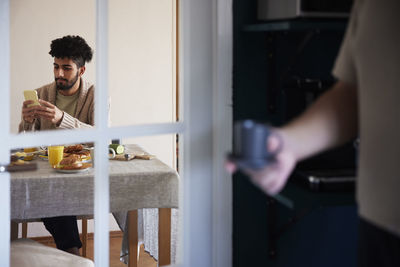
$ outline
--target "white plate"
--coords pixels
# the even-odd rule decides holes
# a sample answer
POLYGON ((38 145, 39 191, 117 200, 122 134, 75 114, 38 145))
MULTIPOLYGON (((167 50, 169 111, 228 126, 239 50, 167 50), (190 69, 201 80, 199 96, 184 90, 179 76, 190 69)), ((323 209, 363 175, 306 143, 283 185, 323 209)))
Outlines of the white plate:
POLYGON ((88 168, 80 169, 67 170, 63 169, 59 169, 55 168, 55 171, 61 173, 80 173, 88 171, 90 168, 89 166, 88 168))
MULTIPOLYGON (((82 159, 81 162, 84 163, 90 163, 92 162, 90 158, 90 157, 85 158, 87 159, 82 159)), ((48 161, 48 156, 42 155, 37 156, 42 160, 48 161)))
POLYGON ((39 157, 42 161, 43 160, 47 161, 48 160, 48 156, 42 155, 38 155, 38 159, 39 157))

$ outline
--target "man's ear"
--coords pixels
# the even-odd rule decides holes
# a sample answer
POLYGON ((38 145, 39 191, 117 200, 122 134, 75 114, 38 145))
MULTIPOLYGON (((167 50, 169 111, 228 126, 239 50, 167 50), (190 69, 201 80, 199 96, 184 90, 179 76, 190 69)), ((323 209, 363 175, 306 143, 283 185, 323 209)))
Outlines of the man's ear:
POLYGON ((81 68, 80 66, 79 72, 79 76, 82 76, 84 73, 86 69, 85 65, 84 67, 83 65, 81 68))

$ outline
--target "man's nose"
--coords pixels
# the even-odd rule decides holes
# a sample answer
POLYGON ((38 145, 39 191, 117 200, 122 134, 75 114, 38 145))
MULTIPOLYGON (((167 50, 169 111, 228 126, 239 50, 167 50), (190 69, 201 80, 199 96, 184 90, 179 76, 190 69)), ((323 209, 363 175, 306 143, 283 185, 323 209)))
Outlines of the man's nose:
POLYGON ((57 69, 55 72, 56 76, 59 77, 63 77, 64 75, 64 71, 61 69, 57 69))

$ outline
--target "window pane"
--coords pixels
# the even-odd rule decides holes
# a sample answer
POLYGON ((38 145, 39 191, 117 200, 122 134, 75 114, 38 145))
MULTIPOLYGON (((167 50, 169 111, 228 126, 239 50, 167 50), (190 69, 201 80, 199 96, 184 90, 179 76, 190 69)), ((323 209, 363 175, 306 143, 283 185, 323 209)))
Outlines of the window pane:
MULTIPOLYGON (((176 172, 176 134, 122 139, 121 144, 126 148, 122 154, 117 155, 115 159, 110 160, 110 204, 111 210, 121 210, 120 206, 124 207, 122 212, 113 213, 117 222, 125 231, 130 226, 126 224, 127 209, 133 210, 137 209, 138 223, 138 240, 142 240, 145 248, 155 260, 161 260, 160 264, 165 263, 165 259, 176 263, 179 234, 178 225, 179 213, 179 188, 181 181, 176 172), (163 234, 159 236, 159 229, 163 234), (163 245, 159 248, 159 242, 163 245)), ((128 253, 128 247, 123 242, 122 254, 128 253)), ((140 257, 149 257, 146 253, 140 257)))
POLYGON ((111 100, 111 126, 168 122, 176 121, 176 43, 175 0, 142 0, 136 1, 124 0, 122 1, 110 1, 109 18, 109 92, 111 100))
MULTIPOLYGON (((127 1, 109 1, 109 83, 110 113, 111 126, 122 126, 136 124, 171 122, 176 120, 178 102, 177 97, 177 80, 176 11, 176 0, 127 1)), ((96 44, 95 39, 95 1, 86 1, 82 4, 79 0, 74 0, 60 10, 61 1, 42 0, 39 6, 36 1, 31 0, 25 1, 17 0, 11 2, 11 36, 10 40, 11 52, 11 86, 10 103, 11 123, 10 128, 12 133, 17 133, 21 117, 21 107, 24 99, 22 91, 35 89, 54 81, 53 66, 53 59, 48 53, 50 49, 50 41, 68 34, 82 36, 94 51, 94 57, 92 61, 86 64, 86 71, 82 77, 93 85, 95 81, 96 44), (85 24, 81 20, 67 19, 62 19, 66 14, 75 14, 74 17, 85 17, 85 24), (51 27, 53 21, 57 21, 57 27, 51 27)))
POLYGON ((24 100, 23 91, 36 89, 54 81, 53 64, 54 59, 49 54, 51 41, 66 35, 78 35, 84 38, 89 45, 94 51, 94 56, 91 62, 86 64, 86 70, 82 77, 91 84, 95 84, 96 33, 95 0, 88 1, 70 0, 66 6, 65 1, 55 0, 42 0, 38 1, 30 0, 14 0, 10 2, 10 34, 11 32, 10 41, 11 53, 10 57, 11 65, 11 79, 10 106, 11 120, 10 130, 13 134, 18 132, 18 125, 21 119, 21 107, 24 100), (76 17, 84 18, 84 23, 76 17))
MULTIPOLYGON (((122 126, 136 124, 144 124, 176 121, 177 112, 176 71, 175 1, 164 1, 158 0, 146 1, 110 1, 109 18, 109 89, 111 126, 122 126)), ((17 133, 21 117, 21 107, 24 100, 23 91, 35 89, 54 81, 53 65, 54 59, 48 54, 51 41, 69 34, 82 36, 94 51, 94 59, 86 65, 84 79, 94 84, 96 80, 96 26, 95 1, 85 1, 71 0, 66 7, 62 1, 41 0, 40 5, 34 0, 10 0, 11 34, 10 42, 11 50, 11 86, 10 101, 11 133, 17 133), (71 18, 68 14, 85 18, 85 22, 71 18)), ((152 160, 159 163, 163 170, 168 170, 172 181, 147 185, 151 194, 143 196, 141 204, 148 200, 152 203, 164 199, 155 194, 153 188, 159 188, 159 192, 163 194, 164 184, 172 188, 171 199, 162 203, 171 206, 178 206, 178 190, 179 184, 176 178, 177 159, 176 134, 169 135, 122 139, 121 144, 126 146, 128 154, 130 145, 137 144, 151 155, 155 155, 155 159, 140 159, 148 162, 152 160)), ((93 187, 83 185, 79 175, 90 175, 89 184, 93 182, 94 169, 88 169, 81 173, 59 173, 49 168, 47 159, 37 155, 32 163, 36 162, 39 170, 48 167, 49 175, 59 175, 59 183, 68 175, 69 179, 75 177, 79 188, 71 189, 70 193, 76 193, 86 196, 85 203, 93 203, 93 187)), ((123 198, 121 206, 113 201, 120 191, 115 191, 115 184, 121 186, 120 180, 114 183, 112 179, 124 177, 114 173, 120 170, 113 165, 123 164, 124 161, 110 160, 110 185, 111 211, 121 210, 117 207, 127 207, 123 198)), ((177 227, 178 209, 172 209, 172 220, 172 231, 171 256, 174 263, 177 244, 177 227)), ((156 223, 155 217, 159 213, 157 209, 138 212, 139 217, 149 225, 156 223)), ((42 235, 35 232, 36 226, 32 226, 27 235, 42 235)), ((144 236, 151 241, 151 249, 155 249, 154 236, 144 236)), ((52 193, 53 186, 49 184, 47 190, 43 189, 43 194, 52 193)), ((70 214, 82 215, 82 211, 76 212, 72 205, 70 214)), ((111 230, 120 231, 115 223, 110 223, 111 230)), ((127 188, 133 191, 126 195, 137 195, 133 187, 127 188)), ((82 133, 86 141, 91 141, 87 134, 82 133)), ((67 198, 79 201, 79 197, 71 196, 67 198)), ((128 162, 137 166, 136 159, 128 162)), ((32 216, 39 220, 44 214, 40 215, 32 216)), ((37 136, 30 136, 28 140, 32 140, 37 136)), ((165 206, 157 204, 148 207, 165 206)), ((43 137, 39 142, 47 142, 43 137)), ((102 132, 105 139, 108 133, 102 132)), ((49 235, 42 226, 41 230, 49 235)), ((61 196, 64 190, 59 188, 61 196)), ((143 166, 146 172, 148 166, 143 166)), ((133 203, 128 200, 128 206, 133 203)), ((17 177, 23 173, 16 173, 17 177)), ((132 169, 127 168, 128 173, 132 169)), ((68 140, 69 135, 65 134, 68 140)))
MULTIPOLYGON (((122 139, 119 144, 111 145, 117 155, 109 154, 110 194, 110 211, 114 213, 110 217, 110 244, 115 247, 110 248, 110 261, 114 262, 119 259, 119 254, 115 250, 120 248, 124 238, 129 226, 129 210, 137 210, 139 227, 138 238, 144 242, 145 249, 156 259, 161 259, 165 254, 165 250, 170 251, 170 258, 171 262, 176 262, 179 236, 178 220, 180 215, 179 208, 179 189, 180 179, 176 173, 177 157, 176 134, 122 139), (158 233, 159 226, 164 228, 164 233, 171 235, 167 246, 163 245, 159 250, 158 244, 159 240, 158 233), (160 215, 158 207, 167 208, 162 210, 160 215)), ((78 225, 81 232, 81 218, 88 218, 84 214, 91 215, 93 211, 93 181, 94 169, 62 169, 52 170, 49 161, 50 156, 45 145, 34 148, 23 148, 11 152, 20 159, 25 166, 32 164, 37 165, 37 169, 29 172, 18 172, 12 173, 12 219, 36 219, 37 223, 29 223, 28 230, 28 237, 47 236, 51 235, 44 228, 41 218, 52 216, 78 215, 78 225), (29 195, 30 205, 28 208, 24 200, 29 195)), ((83 150, 79 150, 79 144, 62 144, 65 148, 62 154, 64 158, 82 156, 80 160, 84 164, 93 163, 93 158, 89 157, 90 154, 82 155, 92 144, 83 144, 83 150)), ((94 219, 89 216, 88 227, 89 237, 87 255, 91 258, 93 254, 92 239, 94 219)), ((140 257, 150 260, 150 255, 142 250, 140 257)), ((123 245, 123 253, 128 253, 128 247, 123 245)))

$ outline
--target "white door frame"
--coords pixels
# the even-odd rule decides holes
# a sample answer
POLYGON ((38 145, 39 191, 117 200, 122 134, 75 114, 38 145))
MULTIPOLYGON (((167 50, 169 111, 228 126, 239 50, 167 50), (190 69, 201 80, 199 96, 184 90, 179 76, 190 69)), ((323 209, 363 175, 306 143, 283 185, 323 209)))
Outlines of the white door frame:
MULTIPOLYGON (((76 142, 95 141, 97 147, 95 179, 95 257, 96 267, 108 266, 109 261, 108 244, 108 227, 109 197, 107 159, 107 140, 126 137, 173 133, 183 133, 184 163, 182 172, 181 201, 184 216, 183 222, 182 263, 177 265, 191 267, 202 266, 229 267, 232 261, 232 214, 231 178, 222 170, 225 152, 231 150, 231 134, 232 112, 231 108, 232 76, 232 0, 181 0, 181 7, 181 63, 180 88, 183 88, 184 102, 183 122, 108 128, 106 124, 107 112, 105 108, 96 109, 96 129, 89 130, 64 131, 33 133, 23 135, 11 135, 9 127, 10 49, 9 14, 10 0, 0 0, 0 57, 3 61, 0 65, 0 88, 2 95, 0 102, 0 112, 3 124, 0 130, 0 165, 8 164, 9 160, 9 149, 22 146, 36 146, 42 144, 62 142, 72 143, 76 142)), ((107 73, 107 0, 97 0, 97 73, 95 102, 99 106, 107 106, 107 75, 101 75, 107 73)), ((0 200, 2 204, 0 211, 0 227, 8 230, 10 226, 10 177, 8 173, 0 173, 0 200)), ((2 231, 0 238, 0 266, 9 266, 9 231, 2 231)))
POLYGON ((214 111, 213 118, 213 160, 214 164, 213 171, 213 251, 213 267, 226 266, 232 266, 232 237, 233 233, 232 216, 233 207, 232 188, 232 177, 223 169, 226 153, 232 149, 232 128, 233 116, 232 111, 233 53, 233 5, 232 0, 217 0, 216 7, 213 29, 214 46, 213 53, 213 107, 214 111))
POLYGON ((184 217, 184 266, 201 266, 227 267, 232 266, 232 185, 231 176, 226 173, 223 168, 225 153, 231 150, 232 138, 232 109, 231 105, 232 93, 232 0, 183 0, 182 16, 183 56, 183 83, 186 104, 184 120, 188 122, 184 142, 191 145, 185 151, 185 162, 190 165, 190 179, 184 183, 184 193, 190 197, 185 197, 183 202, 185 215, 190 215, 184 217))
POLYGON ((9 0, 0 0, 0 37, 0 57, 2 62, 0 65, 0 94, 1 92, 0 103, 1 125, 0 130, 0 210, 0 229, 3 229, 0 234, 0 266, 9 266, 10 236, 10 231, 5 230, 10 228, 10 175, 6 172, 2 172, 4 167, 2 165, 8 164, 10 159, 8 143, 10 128, 10 106, 9 104, 10 94, 9 90, 10 86, 10 50, 9 41, 10 32, 9 13, 10 7, 9 0))

